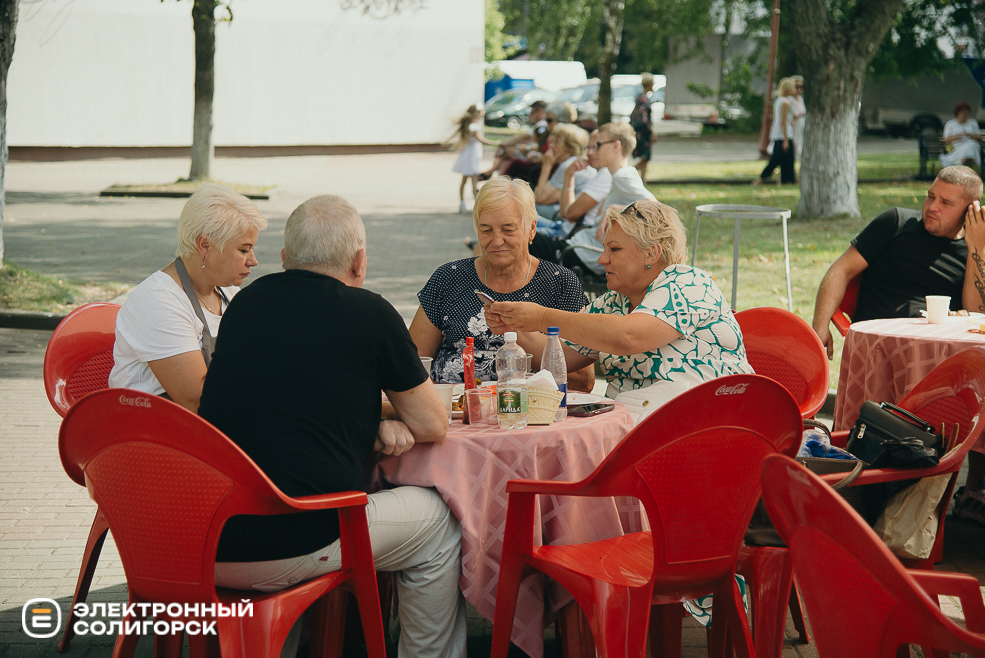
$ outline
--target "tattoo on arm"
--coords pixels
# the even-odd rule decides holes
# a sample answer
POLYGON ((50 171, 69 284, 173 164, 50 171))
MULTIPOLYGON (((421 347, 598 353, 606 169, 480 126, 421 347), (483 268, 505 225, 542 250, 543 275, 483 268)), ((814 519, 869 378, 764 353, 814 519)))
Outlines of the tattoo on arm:
POLYGON ((984 261, 977 251, 974 251, 971 256, 975 264, 977 271, 975 277, 975 287, 982 302, 979 307, 979 311, 985 311, 985 259, 984 261))

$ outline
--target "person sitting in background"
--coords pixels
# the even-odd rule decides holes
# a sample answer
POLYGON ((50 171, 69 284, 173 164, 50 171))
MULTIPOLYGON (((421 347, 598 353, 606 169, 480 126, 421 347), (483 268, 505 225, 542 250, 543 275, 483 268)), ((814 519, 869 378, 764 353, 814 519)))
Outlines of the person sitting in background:
MULTIPOLYGON (((600 127, 596 151, 597 169, 608 169, 611 175, 611 186, 605 197, 598 205, 596 217, 613 205, 621 209, 632 202, 642 200, 655 200, 654 196, 645 186, 636 168, 627 164, 636 144, 634 129, 627 123, 609 123, 600 127)), ((598 222, 595 231, 583 230, 576 233, 567 241, 576 249, 566 255, 563 264, 569 267, 577 266, 602 276, 604 269, 597 261, 606 227, 603 222, 598 222), (579 246, 593 249, 578 248, 579 246)), ((575 191, 566 189, 562 193, 561 207, 568 208, 568 214, 579 212, 580 208, 566 206, 567 200, 575 191)), ((594 219, 586 216, 586 226, 591 218, 594 225, 594 219)), ((583 193, 579 199, 587 195, 583 193)))
MULTIPOLYGON (((559 201, 567 169, 584 154, 590 135, 582 129, 569 123, 554 123, 547 149, 542 158, 540 174, 535 189, 538 217, 538 230, 549 221, 553 224, 555 215, 559 210, 559 201)), ((580 180, 584 183, 593 178, 595 173, 593 169, 587 169, 576 173, 576 180, 580 180)))
MULTIPOLYGON (((418 295, 421 303, 409 328, 420 356, 433 357, 432 376, 437 382, 458 383, 463 382, 464 370, 462 354, 468 336, 474 338, 475 373, 477 378, 488 381, 496 379, 495 354, 504 343, 502 336, 494 335, 486 325, 481 302, 474 292, 480 291, 497 300, 529 300, 548 307, 578 312, 587 302, 577 277, 567 268, 532 257, 527 248, 535 233, 537 218, 533 193, 527 183, 500 177, 488 182, 480 189, 473 212, 481 256, 448 263, 438 268, 418 295)), ((594 385, 594 371, 569 373, 569 388, 590 392, 594 385)))
MULTIPOLYGON (((355 209, 340 197, 325 195, 304 201, 288 218, 284 231, 283 272, 264 276, 238 295, 230 306, 217 342, 214 361, 205 382, 200 414, 238 445, 285 495, 296 497, 365 490, 364 466, 374 451, 397 456, 419 442, 439 442, 447 436, 447 414, 398 312, 380 295, 361 289, 367 269, 364 224, 355 209), (381 421, 382 391, 402 419, 381 421)), ((466 608, 459 584, 461 573, 461 526, 439 494, 432 488, 401 487, 369 494, 366 514, 376 569, 399 572, 395 580, 401 625, 398 652, 400 656, 465 656, 466 608)), ((342 568, 339 522, 335 509, 283 515, 233 517, 221 531, 214 575, 218 586, 274 592, 342 568)), ((288 640, 294 645, 301 628, 297 625, 288 640)), ((286 645, 281 655, 295 655, 286 645)))
MULTIPOLYGON (((964 234, 965 217, 971 205, 982 197, 982 179, 969 167, 953 166, 940 170, 924 201, 922 211, 899 208, 887 210, 871 221, 853 240, 847 250, 832 263, 819 285, 813 317, 813 328, 827 349, 828 358, 833 358, 833 341, 830 329, 831 319, 841 302, 851 280, 862 275, 854 321, 901 317, 917 317, 926 310, 925 297, 929 295, 945 295, 951 297, 951 309, 985 310, 985 300, 977 292, 975 282, 979 277, 985 286, 985 275, 979 275, 974 255, 978 250, 970 252, 964 234)), ((983 235, 979 247, 985 247, 983 235)))
POLYGON ((970 118, 971 106, 967 101, 960 101, 954 108, 955 119, 951 119, 944 125, 943 140, 948 150, 940 154, 940 160, 942 167, 957 165, 973 166, 981 170, 981 132, 978 124, 975 120, 970 118))
POLYGON ((184 205, 178 223, 178 246, 175 260, 140 283, 128 296, 117 315, 114 350, 114 364, 109 377, 109 387, 128 388, 166 397, 192 411, 197 411, 216 336, 226 308, 257 262, 254 252, 260 230, 266 228, 267 222, 253 202, 228 187, 206 182, 200 186, 184 205))
POLYGON ((621 212, 608 208, 605 217, 604 253, 597 259, 604 268, 609 290, 591 303, 584 313, 548 308, 531 302, 511 300, 485 306, 486 322, 492 332, 518 331, 518 343, 533 356, 535 366, 539 364, 548 326, 558 326, 565 343, 564 351, 569 371, 598 362, 609 385, 606 395, 610 397, 668 382, 689 386, 725 375, 754 372, 748 363, 740 329, 722 293, 708 273, 687 265, 686 232, 675 210, 652 199, 633 202, 621 212))
POLYGON ((489 180, 495 172, 505 176, 512 165, 520 166, 517 161, 525 163, 524 167, 529 167, 529 163, 538 162, 550 135, 550 129, 557 121, 556 116, 548 117, 546 109, 548 104, 544 101, 535 101, 530 107, 528 119, 531 127, 528 131, 522 132, 501 143, 495 154, 495 158, 492 167, 479 175, 479 181, 489 180))
MULTIPOLYGON (((983 190, 982 179, 967 166, 951 166, 940 170, 925 199, 922 212, 895 207, 879 215, 852 241, 852 245, 830 266, 819 287, 814 311, 813 328, 827 349, 828 358, 833 358, 833 342, 829 324, 851 280, 861 274, 858 300, 853 322, 882 318, 917 317, 926 309, 926 295, 945 295, 951 297, 951 309, 985 312, 985 223, 980 202, 983 190)), ((965 486, 956 494, 955 514, 985 524, 985 439, 984 435, 968 455, 968 475, 965 486)))

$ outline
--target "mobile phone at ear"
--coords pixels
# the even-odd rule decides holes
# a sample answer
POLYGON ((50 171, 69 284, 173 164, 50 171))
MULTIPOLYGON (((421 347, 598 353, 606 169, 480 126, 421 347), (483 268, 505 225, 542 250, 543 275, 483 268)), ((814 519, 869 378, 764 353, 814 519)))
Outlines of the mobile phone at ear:
POLYGON ((485 304, 492 304, 496 302, 492 297, 485 293, 476 289, 475 292, 476 296, 485 304))
POLYGON ((570 416, 584 417, 597 415, 611 411, 614 409, 614 404, 608 403, 594 403, 569 407, 567 414, 570 416))

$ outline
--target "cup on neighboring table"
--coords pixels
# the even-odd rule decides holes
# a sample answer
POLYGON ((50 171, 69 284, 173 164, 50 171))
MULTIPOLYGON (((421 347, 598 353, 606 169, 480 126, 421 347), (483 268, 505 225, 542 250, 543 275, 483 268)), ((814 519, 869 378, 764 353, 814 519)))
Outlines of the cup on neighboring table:
POLYGON ((470 424, 475 426, 490 425, 498 425, 498 412, 495 392, 491 390, 473 389, 465 390, 463 406, 467 405, 469 421, 470 424))
POLYGON ((439 396, 447 411, 449 424, 451 422, 452 414, 453 391, 454 385, 452 384, 435 384, 435 388, 439 396))
POLYGON ((945 323, 948 316, 950 301, 950 296, 929 295, 931 296, 926 296, 927 318, 929 324, 941 324, 945 323))
POLYGON ((427 371, 430 376, 433 359, 432 357, 425 357, 421 356, 423 357, 419 357, 423 365, 427 371))

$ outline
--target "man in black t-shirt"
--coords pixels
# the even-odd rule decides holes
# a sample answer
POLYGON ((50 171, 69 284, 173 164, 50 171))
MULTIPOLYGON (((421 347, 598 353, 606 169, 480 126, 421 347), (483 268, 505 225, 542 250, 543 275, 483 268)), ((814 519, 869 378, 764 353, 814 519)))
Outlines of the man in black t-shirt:
MULTIPOLYGON (((826 346, 829 359, 833 354, 833 343, 829 326, 831 318, 843 298, 849 281, 862 273, 857 308, 852 321, 897 317, 917 317, 925 307, 925 295, 946 295, 951 297, 951 308, 985 313, 985 219, 980 202, 983 186, 981 177, 964 165, 942 168, 927 194, 922 212, 896 208, 880 214, 852 241, 852 245, 832 264, 819 286, 812 327, 826 346)), ((955 514, 985 524, 985 438, 984 434, 968 455, 968 475, 965 486, 956 495, 955 514)))
MULTIPOLYGON (((829 325, 832 317, 845 294, 849 281, 862 274, 857 307, 853 321, 898 317, 919 317, 927 295, 950 295, 952 309, 985 310, 985 298, 979 296, 975 283, 979 275, 969 251, 972 241, 966 242, 964 231, 966 214, 972 212, 972 204, 981 198, 983 181, 969 167, 955 166, 942 169, 927 194, 922 211, 894 208, 879 215, 852 240, 852 244, 830 267, 819 286, 813 318, 813 327, 827 349, 829 360, 833 355, 833 343, 829 325)), ((985 254, 985 238, 980 246, 985 254)))
MULTIPOLYGON (((242 448, 286 495, 295 497, 364 489, 365 464, 375 450, 396 456, 418 442, 441 441, 447 433, 447 415, 399 313, 380 295, 361 289, 366 271, 365 229, 357 211, 340 197, 318 196, 293 211, 285 226, 284 272, 267 275, 239 293, 226 310, 198 412, 242 448), (381 390, 385 391, 401 421, 381 421, 381 390)), ((370 494, 366 510, 376 568, 396 572, 401 624, 400 654, 445 658, 464 656, 466 614, 458 583, 461 571, 461 528, 443 500, 433 489, 405 487, 370 494)), ((333 510, 284 515, 232 517, 222 532, 217 555, 216 584, 224 587, 275 591, 341 568, 338 519, 333 510)))

